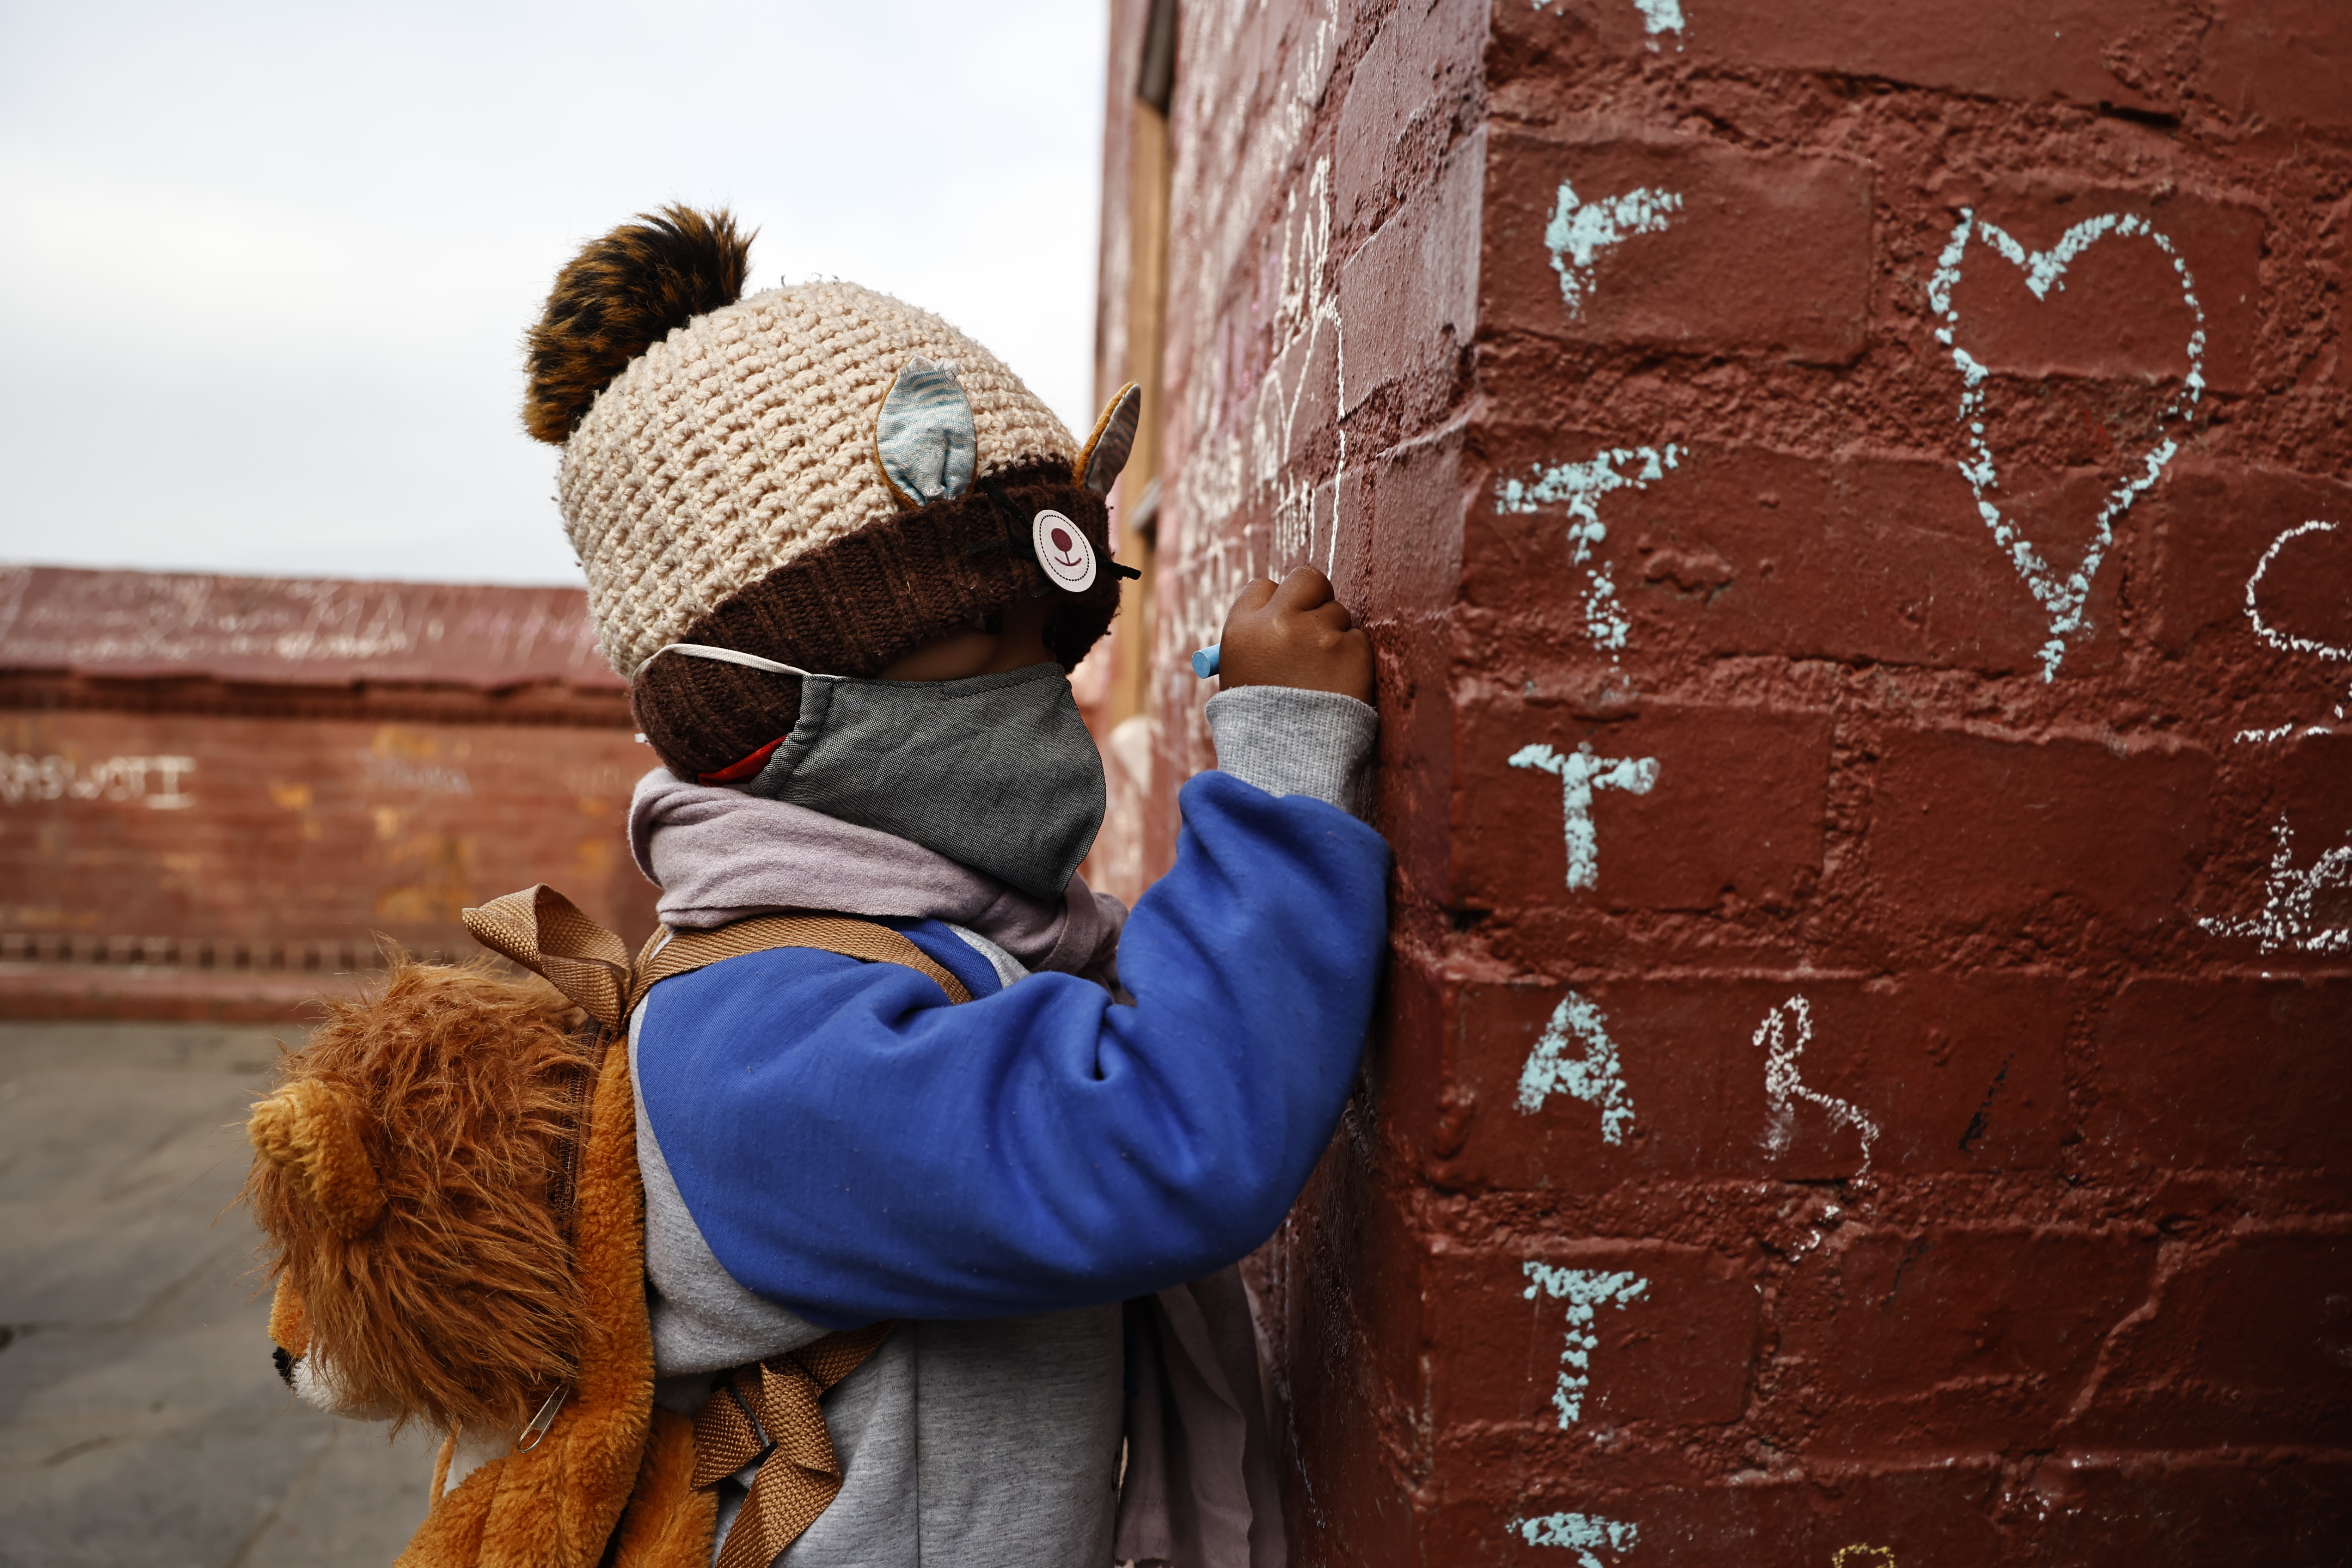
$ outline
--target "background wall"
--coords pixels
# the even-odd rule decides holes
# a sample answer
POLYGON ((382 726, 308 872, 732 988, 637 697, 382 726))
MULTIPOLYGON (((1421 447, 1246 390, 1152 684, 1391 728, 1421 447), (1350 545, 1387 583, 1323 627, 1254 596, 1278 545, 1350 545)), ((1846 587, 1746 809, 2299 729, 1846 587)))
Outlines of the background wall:
POLYGON ((1252 1266, 1282 1385, 1294 1552, 1308 1563, 1812 1564, 2339 1563, 2352 1536, 2352 363, 2343 278, 2352 207, 2352 12, 2290 0, 2069 0, 2060 5, 1720 0, 1283 1, 1181 5, 1165 126, 1142 94, 1152 5, 1118 0, 1112 23, 1101 386, 1156 370, 1161 446, 1123 504, 1150 521, 1150 586, 1092 695, 1129 814, 1095 863, 1130 893, 1173 854, 1175 786, 1213 757, 1185 659, 1249 576, 1322 565, 1381 647, 1383 827, 1398 853, 1387 997, 1361 1091, 1293 1220, 1252 1266))
POLYGON ((625 686, 596 654, 583 591, 238 578, 18 567, 0 570, 0 1016, 283 1019, 382 963, 378 932, 421 956, 467 958, 479 951, 458 921, 461 909, 543 879, 634 941, 651 934, 656 892, 630 862, 624 827, 630 792, 651 754, 633 739, 625 686))

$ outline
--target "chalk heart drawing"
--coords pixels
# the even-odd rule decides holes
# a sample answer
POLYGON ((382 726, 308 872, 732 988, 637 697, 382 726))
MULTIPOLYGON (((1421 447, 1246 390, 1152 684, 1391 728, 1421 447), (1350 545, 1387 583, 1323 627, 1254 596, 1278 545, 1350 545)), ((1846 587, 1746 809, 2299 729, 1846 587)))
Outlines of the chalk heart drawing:
POLYGON ((1591 816, 1593 792, 1600 788, 1613 788, 1635 795, 1647 795, 1655 784, 1660 766, 1654 758, 1616 759, 1598 756, 1589 743, 1580 744, 1575 752, 1563 756, 1548 744, 1533 743, 1521 748, 1507 760, 1510 766, 1552 772, 1562 780, 1563 827, 1567 863, 1566 886, 1571 889, 1596 888, 1599 871, 1597 832, 1591 816))
POLYGON ((1580 316, 1592 289, 1598 255, 1634 236, 1662 233, 1683 206, 1683 199, 1677 193, 1645 187, 1587 203, 1580 199, 1570 182, 1563 181, 1558 188, 1555 209, 1544 236, 1569 315, 1580 316))
POLYGON ((1624 1080, 1618 1048, 1608 1034, 1606 1016, 1597 1005, 1571 989, 1560 1002, 1524 1066, 1517 1087, 1517 1108, 1524 1114, 1537 1114, 1551 1094, 1564 1094, 1600 1109, 1603 1142, 1619 1145, 1634 1119, 1634 1107, 1624 1080), (1582 1048, 1577 1057, 1569 1056, 1571 1039, 1582 1048))
POLYGON ((1770 1120, 1763 1143, 1775 1156, 1785 1152, 1792 1141, 1797 1102, 1809 1102, 1827 1111, 1833 1125, 1853 1128, 1860 1137, 1863 1161, 1854 1179, 1866 1179, 1871 1165, 1874 1145, 1881 1134, 1880 1127, 1852 1103, 1813 1089, 1803 1083, 1799 1061, 1813 1036, 1809 1002, 1801 995, 1794 995, 1769 1011, 1752 1037, 1752 1045, 1767 1051, 1766 1085, 1770 1120))
MULTIPOLYGON (((2315 520, 2284 531, 2264 552, 2245 587, 2245 613, 2258 639, 2284 653, 2343 662, 2352 662, 2352 647, 2342 647, 2293 633, 2269 624, 2263 614, 2260 590, 2283 549, 2297 539, 2339 532, 2336 523, 2315 520)), ((2296 731, 2297 725, 2291 723, 2271 729, 2241 731, 2235 738, 2239 742, 2268 742, 2284 740, 2296 731)), ((2306 734, 2329 733, 2326 724, 2311 724, 2302 731, 2306 734)), ((2334 718, 2340 721, 2346 718, 2346 704, 2335 706, 2334 718)))
POLYGON ((1513 1520, 1507 1528, 1531 1545, 1558 1547, 1577 1552, 1578 1568, 1607 1568, 1596 1552, 1602 1550, 1620 1554, 1632 1551, 1639 1542, 1637 1525, 1585 1513, 1563 1512, 1536 1518, 1513 1520))
POLYGON ((1958 416, 1967 426, 1968 457, 1959 465, 1986 525, 2046 615, 2050 637, 2040 651, 2044 680, 2053 682, 2070 638, 2082 629, 2090 589, 2112 544, 2115 522, 2156 482, 2179 451, 2177 438, 2162 434, 2103 501, 2079 566, 2063 574, 2047 563, 2040 549, 2000 510, 1998 464, 1985 435, 1989 369, 1956 342, 1960 317, 1952 301, 1973 237, 2024 272, 2026 286, 2038 300, 2063 288, 2071 264, 2095 243, 2109 237, 2146 239, 2169 258, 2196 323, 2185 346, 2187 362, 2181 390, 2159 416, 2159 427, 2192 418, 2204 389, 2205 318, 2188 267, 2170 239, 2134 214, 2106 214, 2076 224, 2048 251, 2030 252, 2005 231, 1965 209, 1927 288, 1931 310, 1942 320, 1934 335, 1949 352, 1964 385, 1958 416))
POLYGON ((2202 930, 2218 936, 2257 938, 2263 954, 2292 948, 2314 953, 2352 952, 2352 926, 2329 922, 2319 911, 2320 895, 2332 890, 2352 895, 2352 842, 2328 850, 2305 868, 2295 866, 2292 824, 2284 813, 2273 827, 2274 847, 2265 888, 2265 908, 2252 919, 2204 918, 2198 922, 2202 930))
POLYGON ((1581 1402, 1591 1384, 1591 1356, 1600 1344, 1594 1328, 1597 1308, 1605 1305, 1622 1308, 1647 1294, 1650 1282, 1628 1271, 1609 1272, 1553 1268, 1537 1260, 1523 1265, 1529 1283, 1523 1292, 1524 1299, 1536 1300, 1539 1292, 1567 1302, 1567 1332, 1552 1403, 1559 1414, 1559 1426, 1563 1430, 1580 1419, 1581 1402))

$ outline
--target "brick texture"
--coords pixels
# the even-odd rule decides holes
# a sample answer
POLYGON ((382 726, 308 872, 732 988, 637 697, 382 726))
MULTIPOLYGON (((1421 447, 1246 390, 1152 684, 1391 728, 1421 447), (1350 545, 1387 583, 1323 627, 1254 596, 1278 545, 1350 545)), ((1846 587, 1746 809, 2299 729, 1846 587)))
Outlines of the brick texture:
POLYGON ((2095 1024, 2094 1047, 2104 1065, 2087 1116, 2087 1152, 2099 1167, 2116 1175, 2151 1170, 2343 1166, 2347 1153, 2342 1131, 2352 1110, 2352 1086, 2327 1045, 2344 1040, 2343 1023, 2352 1016, 2352 978, 2338 974, 2305 980, 2235 975, 2199 983, 2177 977, 2142 977, 2131 981, 2095 1024))
POLYGON ((2329 0, 2219 0, 2214 9, 2215 29, 2206 47, 2199 86, 2222 111, 2242 121, 2288 132, 2337 130, 2352 124, 2352 106, 2343 89, 2347 70, 2352 70, 2352 19, 2329 0))
POLYGON ((2352 354, 2342 285, 2352 191, 2344 8, 2300 0, 1715 0, 1277 4, 1181 7, 1150 697, 1152 792, 1133 854, 1147 877, 1171 862, 1176 785, 1213 759, 1186 657, 1251 576, 1325 568, 1380 652, 1381 826, 1395 847, 1390 964, 1359 1095, 1283 1231, 1248 1263, 1277 1398, 1291 1560, 1304 1564, 1876 1567, 2341 1563, 2352 1526, 2346 1043, 2352 1041, 2352 354))
POLYGON ((2344 1542, 2352 1538, 2352 1469, 2337 1457, 2275 1456, 2237 1453, 2188 1459, 2067 1456, 2044 1462, 2034 1472, 2032 1500, 2047 1520, 2035 1533, 2041 1560, 2055 1563, 2115 1562, 2160 1568, 2200 1568, 2204 1564, 2242 1560, 2323 1563, 2340 1558, 2344 1542))
POLYGON ((1754 154, 1696 142, 1566 141, 1497 134, 1493 136, 1481 283, 1490 326, 1580 341, 1744 351, 1814 362, 1843 363, 1862 349, 1869 300, 1870 179, 1866 167, 1836 158, 1754 154), (1575 235, 1577 219, 1640 191, 1654 192, 1654 230, 1641 230, 1583 264, 1552 242, 1560 231, 1575 235))
POLYGON ((2141 1449, 2221 1442, 2246 1448, 2352 1442, 2352 1372, 2345 1354, 2352 1346, 2352 1231, 2237 1231, 2215 1246, 2186 1254, 2162 1281, 2149 1311, 2118 1331, 2104 1381, 2077 1425, 2085 1441, 2100 1447, 2141 1449))
POLYGON ((1882 900, 1927 925, 2000 942, 2034 939, 2078 918, 2141 931, 2178 923, 2207 846, 2205 802, 2214 764, 2210 752, 2161 739, 2128 747, 2094 740, 2018 741, 1949 731, 1907 734, 1879 760, 1870 822, 1859 851, 1882 900))
POLYGON ((1433 1415, 1445 1427, 1495 1425, 1516 1428, 1522 1451, 1556 1451, 1589 1462, 1594 1437, 1633 1424, 1664 1428, 1723 1425, 1737 1419, 1745 1404, 1758 1338, 1757 1291, 1738 1260, 1696 1248, 1646 1242, 1544 1247, 1517 1260, 1490 1250, 1444 1257, 1432 1275, 1433 1346, 1438 1356, 1432 1391, 1433 1415), (1513 1319, 1519 1332, 1500 1331, 1513 1319))
POLYGON ((1711 6, 1681 29, 1651 31, 1643 11, 1595 0, 1561 0, 1529 16, 1497 17, 1516 36, 1551 48, 1590 47, 1637 59, 1643 51, 1718 68, 1762 68, 1872 79, 1982 97, 2032 100, 2052 98, 2152 109, 2177 101, 2149 68, 2191 20, 2164 0, 1837 0, 1797 7, 1745 0, 1711 6))
POLYGON ((2148 607, 2156 646, 2169 655, 2186 654, 2204 639, 2302 675, 2308 683, 2343 690, 2352 676, 2352 484, 2285 471, 2185 458, 2161 492, 2151 497, 2146 525, 2154 541, 2148 607), (2336 652, 2307 652, 2265 641, 2247 612, 2250 585, 2264 627, 2282 639, 2299 639, 2336 652))
POLYGON ((0 739, 13 773, 0 789, 10 829, 0 840, 0 875, 14 895, 0 910, 12 932, 64 940, 160 936, 219 946, 304 941, 368 951, 374 931, 433 951, 470 949, 457 914, 464 907, 543 879, 565 889, 602 919, 620 917, 649 934, 649 889, 628 858, 622 830, 629 792, 647 754, 627 734, 599 731, 75 713, 0 719, 0 739), (152 762, 143 784, 125 770, 142 755, 180 763, 170 773, 152 762))
MULTIPOLYGON (((1957 465, 1848 449, 1823 461, 1761 448, 1698 445, 1678 451, 1675 467, 1654 482, 1611 490, 1594 506, 1607 535, 1591 552, 1609 569, 1633 648, 1689 657, 1758 655, 1965 668, 2000 675, 2035 671, 2047 622, 2027 585, 2001 567, 2000 552, 1957 465)), ((1546 500, 1521 513, 1498 497, 1477 530, 1480 546, 1464 584, 1466 600, 1504 609, 1519 637, 1540 629, 1563 644, 1578 639, 1583 617, 1567 506, 1546 500), (1539 575, 1563 590, 1547 605, 1517 605, 1520 584, 1539 575)), ((1504 447, 1494 488, 1541 475, 1563 463, 1591 465, 1625 448, 1605 437, 1544 431, 1504 447)), ((2071 658, 2075 666, 2111 664, 2122 656, 2118 601, 2136 533, 2126 537, 2125 560, 2095 583, 2087 605, 2093 634, 2071 658)), ((2026 503, 2029 527, 2051 517, 2078 526, 2095 515, 2106 487, 2094 470, 2072 471, 2026 503)))
POLYGON ((463 907, 544 880, 635 941, 651 932, 655 893, 629 860, 624 830, 629 792, 652 758, 631 736, 622 688, 587 643, 583 597, 576 592, 216 579, 21 571, 0 637, 0 1009, 16 1016, 299 1017, 305 999, 381 963, 380 938, 425 955, 464 956, 478 951, 457 918, 463 907))
POLYGON ((1872 1169, 1982 1173, 2058 1169, 2073 1118, 2062 1070, 2072 1005, 2066 984, 2048 974, 1906 975, 1896 981, 1791 973, 1773 978, 1680 982, 1603 977, 1568 984, 1470 987, 1454 1005, 1460 1031, 1450 1056, 1458 1111, 1451 1145, 1432 1148, 1449 1184, 1538 1191, 1664 1176, 1735 1178, 1761 1171, 1796 1181, 1853 1179, 1868 1156, 1872 1169), (1544 1071, 1548 1061, 1595 1062, 1613 1051, 1618 1094, 1582 1092, 1544 1071), (1776 1093, 1775 1057, 1785 1058, 1794 1080, 1776 1093))
POLYGON ((1519 698, 1465 710, 1458 773, 1476 780, 1501 809, 1459 825, 1455 837, 1458 897, 1465 903, 1496 909, 1542 903, 1609 909, 1709 910, 1728 898, 1778 908, 1811 891, 1821 874, 1830 725, 1821 714, 1653 708, 1614 721, 1580 717, 1519 698), (1713 784, 1729 775, 1742 779, 1741 797, 1728 797, 1713 784), (1752 803, 1769 799, 1775 808, 1762 832, 1752 803))
POLYGON ((1787 1295, 1790 1327, 1783 1351, 1825 1408, 1811 1447, 1842 1456, 1862 1442, 1879 1451, 1997 1449, 2032 1441, 2064 1417, 2096 1364, 2105 1332, 2143 1301, 2158 1254, 2154 1237, 2053 1227, 2000 1231, 1946 1225, 1916 1235, 1876 1230, 1823 1248, 1818 1269, 1800 1270, 1787 1295))

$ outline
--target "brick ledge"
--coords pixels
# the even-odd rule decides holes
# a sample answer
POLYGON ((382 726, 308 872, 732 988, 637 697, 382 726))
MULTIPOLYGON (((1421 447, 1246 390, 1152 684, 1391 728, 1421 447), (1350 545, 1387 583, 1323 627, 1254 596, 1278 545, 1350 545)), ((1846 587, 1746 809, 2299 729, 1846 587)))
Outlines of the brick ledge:
POLYGON ((353 995, 370 976, 355 973, 220 973, 166 966, 0 963, 0 1020, 139 1020, 227 1023, 310 1023, 318 1017, 316 1004, 321 997, 353 995))

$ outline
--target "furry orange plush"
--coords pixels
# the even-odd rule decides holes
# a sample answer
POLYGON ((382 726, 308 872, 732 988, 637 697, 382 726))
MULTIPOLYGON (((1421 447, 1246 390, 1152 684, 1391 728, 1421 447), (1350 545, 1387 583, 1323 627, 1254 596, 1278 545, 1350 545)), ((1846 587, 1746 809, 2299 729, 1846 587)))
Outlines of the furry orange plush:
POLYGON ((306 1191, 332 1227, 348 1239, 356 1239, 375 1226, 384 1208, 383 1193, 360 1132, 361 1110, 330 1080, 313 1079, 293 1081, 254 1108, 248 1131, 257 1150, 306 1191))
POLYGON ((551 984, 478 963, 446 968, 399 961, 372 995, 331 1005, 307 1047, 280 1059, 282 1087, 257 1106, 247 1127, 257 1155, 245 1194, 263 1229, 277 1291, 269 1328, 289 1378, 347 1415, 426 1422, 448 1434, 427 1517, 398 1561, 404 1568, 705 1568, 715 1526, 716 1492, 693 1489, 691 1423, 651 1407, 652 1350, 644 1289, 643 1204, 626 1048, 551 984), (461 1433, 475 1450, 499 1450, 452 1486, 446 1483, 461 1433))
POLYGON ((281 1089, 256 1107, 247 1129, 257 1153, 245 1193, 268 1242, 268 1269, 278 1289, 278 1341, 344 1408, 424 1421, 436 1429, 515 1430, 558 1388, 578 1378, 583 1347, 583 1303, 568 1226, 572 1169, 597 1043, 574 1006, 543 980, 509 978, 484 962, 453 968, 399 962, 372 997, 334 1004, 306 1047, 280 1058, 281 1089))
POLYGON ((269 1321, 282 1374, 314 1402, 362 1419, 424 1420, 446 1434, 429 1511, 395 1568, 707 1568, 716 1529, 717 1490, 696 1485, 694 1424, 652 1405, 654 1358, 645 1279, 645 1216, 625 1019, 645 986, 728 957, 791 944, 910 964, 963 1001, 962 986, 894 932, 864 922, 769 917, 724 931, 667 936, 657 962, 640 971, 618 938, 542 885, 464 912, 478 940, 549 978, 518 978, 485 961, 453 968, 396 961, 381 986, 359 999, 332 1005, 305 1047, 280 1058, 280 1087, 254 1108, 247 1129, 257 1154, 244 1194, 263 1230, 276 1293, 269 1321), (460 1439, 478 1465, 449 1485, 460 1439))

